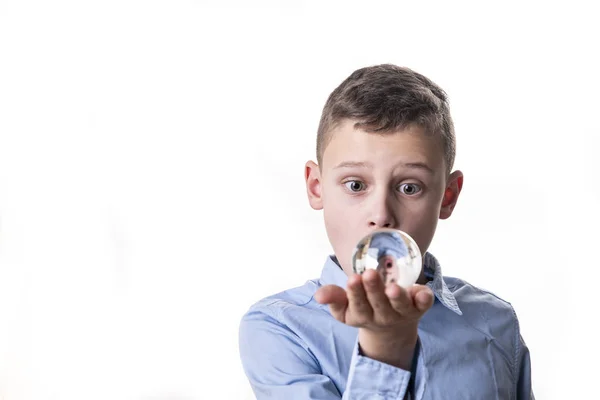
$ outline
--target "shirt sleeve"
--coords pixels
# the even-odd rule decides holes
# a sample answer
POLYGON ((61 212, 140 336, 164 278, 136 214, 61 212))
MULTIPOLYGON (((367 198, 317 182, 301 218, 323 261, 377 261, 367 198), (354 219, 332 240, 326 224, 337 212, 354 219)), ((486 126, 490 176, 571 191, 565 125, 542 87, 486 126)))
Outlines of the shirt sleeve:
POLYGON ((341 393, 331 379, 322 373, 319 362, 302 340, 285 326, 266 314, 258 312, 250 312, 242 318, 239 334, 239 348, 242 365, 257 400, 283 399, 288 400, 393 400, 404 399, 411 373, 360 355, 358 341, 355 345, 345 391, 341 393))
POLYGON ((411 376, 411 372, 377 361, 361 355, 359 345, 357 340, 354 350, 346 388, 343 399, 362 400, 372 399, 383 400, 401 400, 405 398, 411 376))
POLYGON ((518 363, 517 388, 517 400, 535 400, 532 386, 531 375, 531 366, 530 353, 528 348, 521 335, 519 333, 517 343, 517 353, 516 355, 518 363))

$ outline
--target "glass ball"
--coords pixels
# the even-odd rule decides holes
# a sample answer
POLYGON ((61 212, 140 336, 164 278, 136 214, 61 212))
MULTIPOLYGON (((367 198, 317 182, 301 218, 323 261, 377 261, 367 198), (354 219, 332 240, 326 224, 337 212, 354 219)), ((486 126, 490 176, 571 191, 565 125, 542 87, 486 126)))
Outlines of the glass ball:
POLYGON ((368 269, 377 270, 385 285, 394 283, 402 287, 406 288, 416 283, 420 275, 422 267, 422 256, 416 241, 409 235, 401 230, 382 228, 372 232, 359 241, 354 251, 352 259, 353 271, 359 275, 368 269))

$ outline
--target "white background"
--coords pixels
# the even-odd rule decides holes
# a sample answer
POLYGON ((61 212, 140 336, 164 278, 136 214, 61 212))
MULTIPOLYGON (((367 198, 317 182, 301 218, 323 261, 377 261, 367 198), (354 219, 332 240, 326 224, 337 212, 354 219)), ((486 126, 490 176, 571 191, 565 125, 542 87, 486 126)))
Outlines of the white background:
POLYGON ((596 295, 600 263, 595 257, 599 224, 598 97, 600 92, 597 13, 591 6, 571 1, 531 3, 386 2, 340 3, 319 2, 135 1, 0 1, 0 400, 59 399, 253 399, 239 361, 236 335, 241 314, 257 299, 317 277, 330 250, 320 215, 308 207, 303 180, 303 163, 314 156, 316 127, 327 95, 355 68, 385 62, 408 66, 432 78, 449 93, 458 137, 457 167, 465 173, 464 190, 453 218, 441 222, 431 250, 441 261, 446 274, 461 277, 512 302, 532 353, 534 388, 539 399, 588 398, 596 393, 598 355, 596 295))

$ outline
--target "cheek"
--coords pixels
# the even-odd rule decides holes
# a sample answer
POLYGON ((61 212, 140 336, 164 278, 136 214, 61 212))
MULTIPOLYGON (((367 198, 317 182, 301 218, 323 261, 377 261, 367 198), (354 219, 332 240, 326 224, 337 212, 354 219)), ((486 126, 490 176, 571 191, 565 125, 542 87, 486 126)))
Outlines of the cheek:
POLYGON ((324 217, 326 229, 327 233, 332 244, 335 248, 340 246, 345 243, 349 240, 349 231, 351 230, 349 226, 349 221, 344 217, 344 213, 340 212, 336 210, 337 211, 331 211, 324 213, 324 217))
POLYGON ((330 207, 324 206, 324 218, 327 235, 335 253, 339 261, 346 272, 350 272, 352 269, 351 261, 354 248, 362 237, 359 237, 360 233, 357 215, 349 211, 351 210, 338 207, 330 207))
POLYGON ((433 238, 437 225, 440 210, 433 205, 429 205, 408 215, 414 216, 407 220, 406 220, 401 229, 408 233, 417 243, 422 254, 426 252, 433 238))
POLYGON ((433 219, 433 221, 422 227, 421 231, 417 234, 414 238, 417 243, 422 254, 424 254, 428 249, 432 241, 437 225, 437 219, 433 219))

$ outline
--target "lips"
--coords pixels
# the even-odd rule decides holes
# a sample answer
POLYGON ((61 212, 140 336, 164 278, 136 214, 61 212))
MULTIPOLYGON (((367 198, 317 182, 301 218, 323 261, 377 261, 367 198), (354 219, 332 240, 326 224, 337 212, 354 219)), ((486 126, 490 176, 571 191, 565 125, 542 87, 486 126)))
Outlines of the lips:
POLYGON ((389 269, 393 267, 395 262, 395 261, 394 257, 387 255, 389 256, 384 257, 381 263, 381 265, 385 266, 386 269, 389 269))

